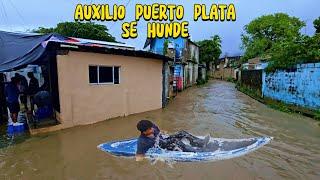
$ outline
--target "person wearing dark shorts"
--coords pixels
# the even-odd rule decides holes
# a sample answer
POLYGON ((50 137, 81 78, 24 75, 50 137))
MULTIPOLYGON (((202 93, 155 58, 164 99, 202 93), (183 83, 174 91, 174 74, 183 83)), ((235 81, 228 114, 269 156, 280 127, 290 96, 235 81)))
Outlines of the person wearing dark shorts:
POLYGON ((28 72, 27 75, 30 79, 28 87, 28 93, 30 101, 31 109, 32 112, 34 109, 34 96, 39 90, 39 83, 38 81, 34 76, 33 72, 28 72))
POLYGON ((7 105, 10 111, 11 117, 11 118, 14 123, 17 122, 17 117, 19 110, 20 112, 20 108, 19 99, 18 101, 20 91, 19 91, 18 87, 19 79, 15 77, 13 77, 12 79, 11 77, 11 82, 6 85, 5 89, 5 93, 7 105))
POLYGON ((20 106, 19 102, 7 102, 7 105, 11 113, 18 113, 20 110, 20 106))
POLYGON ((25 110, 28 111, 27 102, 27 97, 28 83, 27 79, 22 75, 18 74, 20 73, 15 73, 15 77, 20 80, 18 81, 20 82, 18 86, 19 87, 20 95, 20 101, 24 106, 25 110))
POLYGON ((141 133, 137 141, 137 143, 136 160, 139 161, 143 160, 145 153, 151 148, 155 146, 157 138, 159 139, 159 146, 160 148, 174 151, 195 152, 199 152, 200 151, 196 148, 202 148, 206 146, 206 144, 208 144, 210 138, 208 135, 205 139, 201 139, 194 136, 185 131, 179 131, 179 132, 169 136, 165 137, 160 133, 160 129, 155 124, 148 120, 142 120, 137 123, 137 128, 141 133), (186 139, 190 142, 190 146, 182 142, 182 139, 186 139))

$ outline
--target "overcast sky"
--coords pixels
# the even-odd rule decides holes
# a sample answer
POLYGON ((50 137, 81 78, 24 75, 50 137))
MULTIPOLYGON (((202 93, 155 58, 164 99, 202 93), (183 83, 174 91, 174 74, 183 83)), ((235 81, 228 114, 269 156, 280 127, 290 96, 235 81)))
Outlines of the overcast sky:
MULTIPOLYGON (((230 55, 237 54, 241 52, 240 48, 241 42, 240 36, 243 31, 243 27, 252 20, 262 15, 283 12, 291 16, 295 16, 306 22, 307 26, 301 32, 310 35, 314 34, 313 20, 320 16, 320 0, 218 0, 214 1, 206 0, 199 1, 191 0, 166 0, 162 1, 150 0, 65 0, 0 0, 0 30, 13 31, 24 31, 36 28, 40 26, 45 27, 54 27, 58 22, 69 21, 73 21, 75 7, 79 3, 109 4, 113 5, 114 3, 126 5, 127 12, 125 21, 131 22, 134 19, 135 3, 150 4, 154 2, 167 4, 171 3, 184 5, 185 11, 184 20, 189 20, 189 30, 192 40, 196 41, 209 38, 217 33, 222 39, 222 44, 223 54, 227 53, 230 55), (198 2, 207 4, 209 6, 213 3, 234 3, 237 11, 237 20, 234 22, 215 22, 193 21, 193 4, 198 2)), ((98 22, 110 28, 110 32, 117 40, 134 46, 138 49, 141 49, 146 38, 146 22, 142 21, 138 21, 138 38, 125 40, 121 38, 121 21, 113 22, 104 21, 106 22, 98 22)))

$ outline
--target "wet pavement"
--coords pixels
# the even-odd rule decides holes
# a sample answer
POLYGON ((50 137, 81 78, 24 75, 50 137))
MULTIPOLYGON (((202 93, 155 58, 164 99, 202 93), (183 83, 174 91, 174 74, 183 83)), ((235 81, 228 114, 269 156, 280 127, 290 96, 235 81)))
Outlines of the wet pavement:
POLYGON ((46 134, 20 139, 16 144, 13 140, 0 138, 0 143, 6 143, 5 147, 0 148, 0 179, 130 179, 239 179, 320 179, 320 129, 319 122, 297 114, 288 114, 271 109, 236 90, 234 84, 221 81, 210 81, 207 85, 200 87, 192 87, 181 93, 164 109, 133 115, 122 118, 117 118, 86 126, 82 126, 46 134), (97 149, 97 145, 107 141, 134 137, 139 135, 135 127, 139 119, 151 119, 162 129, 173 132, 184 129, 196 135, 204 135, 209 134, 213 137, 230 138, 243 138, 259 136, 273 136, 274 140, 269 144, 258 150, 242 157, 221 161, 201 163, 176 163, 171 166, 161 161, 153 164, 148 161, 136 162, 132 159, 114 157, 97 149))

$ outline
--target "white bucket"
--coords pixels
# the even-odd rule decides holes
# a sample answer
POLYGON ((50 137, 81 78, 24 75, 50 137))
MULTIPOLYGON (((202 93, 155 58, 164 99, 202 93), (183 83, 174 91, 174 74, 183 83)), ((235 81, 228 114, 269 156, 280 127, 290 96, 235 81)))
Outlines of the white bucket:
POLYGON ((13 123, 11 116, 11 114, 9 108, 7 108, 8 116, 8 125, 12 125, 13 123))

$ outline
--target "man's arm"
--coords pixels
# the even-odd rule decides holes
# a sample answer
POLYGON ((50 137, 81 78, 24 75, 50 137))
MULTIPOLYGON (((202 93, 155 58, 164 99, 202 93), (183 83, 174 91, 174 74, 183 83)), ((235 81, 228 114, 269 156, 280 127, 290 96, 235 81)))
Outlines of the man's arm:
POLYGON ((145 154, 152 146, 149 144, 141 140, 138 140, 137 145, 136 157, 136 161, 142 161, 144 159, 145 155, 145 154))
POLYGON ((6 98, 8 97, 8 85, 5 85, 4 93, 6 98))
POLYGON ((136 157, 136 161, 142 161, 144 159, 145 155, 143 154, 136 154, 135 159, 136 157))
POLYGON ((161 129, 155 124, 154 123, 153 127, 155 131, 155 135, 158 135, 159 133, 164 134, 168 134, 168 131, 163 130, 159 130, 161 129))
POLYGON ((35 86, 38 91, 39 88, 39 83, 37 79, 35 81, 35 86))

